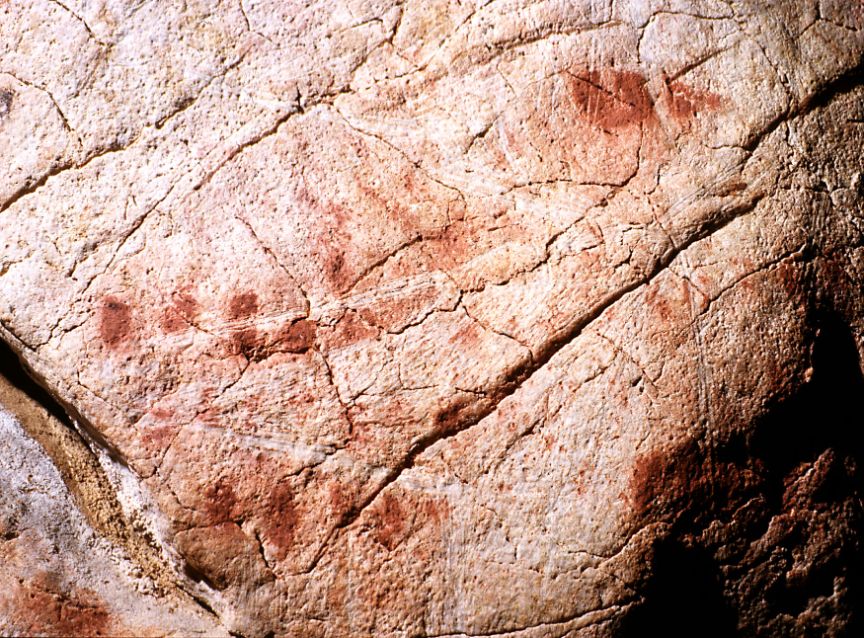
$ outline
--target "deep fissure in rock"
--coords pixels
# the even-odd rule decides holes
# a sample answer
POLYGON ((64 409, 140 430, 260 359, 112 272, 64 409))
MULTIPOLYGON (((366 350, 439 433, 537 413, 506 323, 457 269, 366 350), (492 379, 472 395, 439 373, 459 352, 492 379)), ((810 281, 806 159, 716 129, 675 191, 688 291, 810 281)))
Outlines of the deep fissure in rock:
POLYGON ((63 407, 45 388, 35 381, 19 357, 6 342, 0 339, 0 374, 8 380, 13 386, 22 391, 25 395, 45 409, 48 413, 68 427, 74 429, 71 419, 63 407))
MULTIPOLYGON (((95 453, 90 447, 61 403, 50 394, 31 374, 27 367, 8 344, 0 339, 0 376, 48 413, 47 417, 32 414, 32 410, 17 410, 14 398, 8 407, 15 412, 22 427, 47 453, 80 510, 96 531, 122 550, 164 593, 173 592, 183 597, 187 595, 178 589, 175 575, 166 563, 156 542, 149 533, 137 528, 126 516, 115 491, 95 453)), ((213 614, 213 610, 196 596, 189 594, 193 600, 207 612, 213 614)))

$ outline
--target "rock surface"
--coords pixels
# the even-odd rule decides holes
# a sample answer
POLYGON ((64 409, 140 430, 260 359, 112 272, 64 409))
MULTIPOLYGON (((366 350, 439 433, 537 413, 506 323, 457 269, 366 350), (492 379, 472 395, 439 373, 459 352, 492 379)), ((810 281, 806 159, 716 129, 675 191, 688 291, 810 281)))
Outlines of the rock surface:
MULTIPOLYGON (((3 416, 3 521, 33 500, 15 531, 44 539, 14 559, 15 571, 56 600, 81 601, 100 591, 90 574, 111 555, 118 584, 105 627, 208 633, 208 624, 244 636, 593 636, 670 635, 841 636, 861 632, 864 518, 857 400, 864 388, 859 356, 864 346, 864 210, 864 5, 859 1, 584 0, 552 1, 242 0, 132 3, 121 0, 5 0, 0 7, 0 334, 70 418, 42 441, 13 417, 3 416), (73 511, 71 495, 103 490, 116 513, 54 528, 58 511, 73 511), (58 461, 59 432, 80 433, 92 475, 58 461)), ((18 630, 27 597, 15 594, 0 609, 0 624, 18 630)), ((80 630, 46 621, 45 634, 80 630)))
POLYGON ((123 519, 122 509, 114 497, 108 480, 80 438, 37 403, 0 376, 0 436, 4 445, 0 462, 0 612, 0 624, 3 636, 167 636, 229 636, 212 615, 205 612, 166 578, 160 584, 142 570, 141 564, 148 565, 146 552, 123 536, 117 523, 123 519))

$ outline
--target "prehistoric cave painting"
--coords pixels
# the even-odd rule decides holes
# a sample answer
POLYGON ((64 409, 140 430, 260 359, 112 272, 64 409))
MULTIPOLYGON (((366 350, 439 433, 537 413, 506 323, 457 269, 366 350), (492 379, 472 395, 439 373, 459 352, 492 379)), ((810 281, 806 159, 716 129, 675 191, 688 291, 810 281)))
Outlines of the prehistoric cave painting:
MULTIPOLYGON (((18 400, 0 394, 0 426, 17 453, 0 458, 0 546, 10 585, 45 603, 40 633, 166 632, 249 636, 615 637, 650 631, 675 635, 854 635, 860 631, 862 490, 854 404, 861 392, 864 142, 863 33, 858 6, 831 1, 733 2, 305 2, 169 2, 136 6, 11 2, 0 11, 0 264, 0 358, 48 421, 29 421, 18 400), (118 576, 113 591, 91 576, 108 563, 118 576)), ((26 634, 26 604, 0 594, 0 630, 26 634)))

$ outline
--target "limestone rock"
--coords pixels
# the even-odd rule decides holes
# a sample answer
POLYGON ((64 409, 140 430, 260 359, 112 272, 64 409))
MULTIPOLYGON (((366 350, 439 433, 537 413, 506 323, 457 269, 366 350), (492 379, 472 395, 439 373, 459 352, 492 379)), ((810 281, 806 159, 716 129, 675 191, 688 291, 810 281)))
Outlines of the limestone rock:
MULTIPOLYGON (((99 484, 122 509, 113 539, 107 525, 95 529, 146 576, 214 611, 191 617, 245 636, 630 636, 649 630, 667 635, 854 635, 862 620, 861 475, 855 402, 864 385, 859 358, 864 342, 862 194, 864 8, 837 0, 592 0, 558 1, 247 0, 126 3, 121 0, 7 0, 0 10, 0 312, 0 333, 87 443, 107 481, 99 484)), ((45 458, 19 427, 6 425, 8 439, 63 494, 45 458)), ((52 539, 50 513, 72 505, 59 496, 41 506, 26 528, 52 539)), ((25 466, 3 465, 4 481, 23 486, 25 466)), ((59 475, 74 494, 84 479, 74 468, 59 475)), ((65 543, 61 564, 87 554, 80 544, 65 543)), ((127 627, 152 626, 133 610, 127 627)), ((182 614, 165 621, 183 633, 182 614)))
POLYGON ((122 509, 110 490, 110 483, 82 441, 46 410, 0 376, 0 432, 4 449, 0 461, 0 575, 0 624, 4 636, 58 635, 63 636, 131 635, 148 636, 228 636, 224 628, 183 592, 172 587, 170 579, 153 578, 142 566, 149 566, 146 554, 133 539, 123 538, 117 524, 123 517, 122 509), (67 483, 77 490, 71 494, 67 483))

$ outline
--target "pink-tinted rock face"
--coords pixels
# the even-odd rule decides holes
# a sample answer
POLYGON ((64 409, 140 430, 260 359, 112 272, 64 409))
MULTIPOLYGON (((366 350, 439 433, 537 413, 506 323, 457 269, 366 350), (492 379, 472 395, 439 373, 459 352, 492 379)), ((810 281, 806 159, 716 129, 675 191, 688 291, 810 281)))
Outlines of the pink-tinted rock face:
MULTIPOLYGON (((860 389, 862 180, 864 15, 859 3, 667 1, 489 2, 56 2, 0 2, 0 240, 0 332, 87 440, 107 478, 83 490, 77 465, 60 475, 73 494, 111 491, 121 523, 89 522, 148 576, 226 630, 245 636, 631 636, 648 630, 659 635, 840 635, 857 630, 862 571, 859 455, 851 409, 860 389)), ((50 571, 35 569, 60 607, 92 599, 50 571)), ((57 622, 56 634, 90 631, 57 622)))

